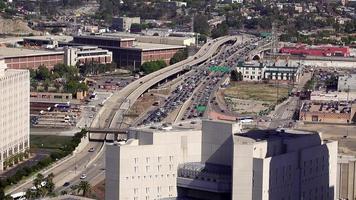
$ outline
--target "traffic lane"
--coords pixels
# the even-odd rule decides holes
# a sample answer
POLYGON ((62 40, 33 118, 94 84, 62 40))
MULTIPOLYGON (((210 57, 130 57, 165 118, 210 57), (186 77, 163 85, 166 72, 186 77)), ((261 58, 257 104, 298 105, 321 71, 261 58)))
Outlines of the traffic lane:
POLYGON ((80 183, 80 181, 87 181, 93 186, 104 179, 105 175, 105 156, 104 151, 103 151, 94 162, 82 171, 81 172, 77 172, 75 177, 69 180, 65 180, 62 184, 57 186, 56 191, 57 192, 59 192, 63 190, 67 190, 72 185, 76 185, 80 183), (87 178, 83 179, 80 178, 82 174, 86 174, 87 178), (68 186, 64 186, 65 181, 70 183, 70 185, 68 186))

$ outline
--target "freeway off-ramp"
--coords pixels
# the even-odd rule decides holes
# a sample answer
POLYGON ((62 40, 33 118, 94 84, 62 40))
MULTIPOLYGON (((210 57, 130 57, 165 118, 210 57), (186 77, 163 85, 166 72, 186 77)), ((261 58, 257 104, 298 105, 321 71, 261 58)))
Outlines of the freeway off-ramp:
MULTIPOLYGON (((131 83, 108 99, 104 105, 99 111, 95 117, 91 125, 92 128, 123 128, 120 123, 123 113, 148 89, 159 82, 169 77, 182 71, 187 67, 190 67, 203 62, 210 58, 219 48, 223 44, 230 41, 234 41, 239 37, 235 36, 227 36, 225 37, 219 38, 206 44, 194 55, 185 60, 152 73, 141 78, 131 83)), ((103 150, 104 146, 103 143, 94 142, 90 142, 83 150, 62 163, 51 168, 53 169, 42 172, 45 176, 53 172, 55 176, 54 181, 57 187, 61 187, 64 182, 72 182, 77 179, 78 175, 86 171, 94 172, 102 168, 103 163, 96 163, 99 161, 103 161, 103 150), (93 152, 87 151, 93 146, 97 151, 93 152)), ((16 192, 25 191, 32 186, 32 178, 7 190, 7 194, 16 192)), ((96 177, 93 173, 89 178, 95 182, 96 177)))

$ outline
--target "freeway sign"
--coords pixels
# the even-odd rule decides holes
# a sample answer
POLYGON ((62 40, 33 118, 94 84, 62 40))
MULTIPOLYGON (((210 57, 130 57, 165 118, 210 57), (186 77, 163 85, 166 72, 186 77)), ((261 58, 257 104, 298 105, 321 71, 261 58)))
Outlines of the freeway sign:
POLYGON ((214 72, 230 72, 230 68, 226 66, 211 66, 210 68, 209 66, 209 71, 214 72))

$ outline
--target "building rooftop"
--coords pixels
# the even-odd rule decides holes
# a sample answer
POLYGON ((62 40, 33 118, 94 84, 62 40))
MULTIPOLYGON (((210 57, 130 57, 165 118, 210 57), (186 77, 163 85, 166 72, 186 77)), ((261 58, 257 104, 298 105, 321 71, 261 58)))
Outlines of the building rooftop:
POLYGON ((330 102, 305 102, 302 107, 301 110, 303 112, 312 112, 331 113, 350 113, 351 111, 352 103, 344 102, 332 101, 330 102))
POLYGON ((136 39, 132 37, 123 37, 112 35, 77 35, 79 36, 74 36, 74 38, 79 38, 96 39, 106 40, 123 41, 133 41, 136 39))
POLYGON ((290 129, 274 129, 270 130, 252 130, 244 133, 236 134, 234 136, 234 140, 238 142, 238 143, 247 144, 251 144, 253 143, 267 141, 284 139, 290 139, 302 137, 314 135, 319 133, 315 132, 305 131, 290 129))
POLYGON ((11 57, 16 57, 29 56, 46 55, 50 55, 63 54, 63 51, 55 51, 39 50, 35 49, 17 48, 11 48, 3 47, 5 48, 0 48, 0 57, 6 57, 4 58, 11 57))
POLYGON ((142 51, 156 50, 169 49, 178 49, 185 48, 185 46, 175 45, 160 44, 152 43, 145 43, 135 42, 132 48, 135 48, 142 49, 142 51))

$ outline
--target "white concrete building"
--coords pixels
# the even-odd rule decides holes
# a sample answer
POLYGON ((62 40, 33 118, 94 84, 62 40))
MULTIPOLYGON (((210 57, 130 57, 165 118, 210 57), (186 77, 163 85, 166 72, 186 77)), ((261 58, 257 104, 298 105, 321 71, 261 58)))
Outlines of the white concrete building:
POLYGON ((268 132, 264 131, 247 133, 234 136, 234 141, 232 199, 251 199, 255 200, 282 199, 300 200, 301 199, 313 199, 334 200, 336 195, 337 149, 337 141, 321 141, 321 134, 307 132, 287 130, 278 132, 268 132))
POLYGON ((30 110, 29 106, 30 104, 30 79, 28 70, 21 70, 7 69, 4 60, 0 59, 0 109, 0 170, 3 170, 10 161, 10 158, 29 149, 29 138, 30 118, 29 114, 30 110))
POLYGON ((75 66, 79 63, 79 65, 90 63, 92 63, 107 64, 112 63, 112 52, 111 52, 107 50, 92 46, 79 46, 75 47, 65 47, 64 50, 64 62, 66 65, 75 66))
POLYGON ((281 61, 274 62, 268 61, 261 62, 253 60, 248 62, 240 62, 236 68, 238 72, 242 73, 243 81, 252 81, 273 80, 292 81, 299 82, 299 77, 302 71, 302 66, 298 64, 293 64, 289 62, 281 61))
POLYGON ((140 130, 131 130, 128 141, 124 145, 116 144, 107 146, 106 155, 106 181, 105 198, 108 200, 145 200, 175 197, 177 196, 177 168, 180 163, 189 162, 199 162, 201 157, 201 131, 185 129, 177 130, 165 130, 144 129, 140 130))
POLYGON ((246 133, 240 133, 240 129, 237 124, 230 122, 208 121, 203 121, 202 136, 202 163, 184 163, 179 166, 177 182, 178 190, 178 197, 186 198, 203 199, 208 196, 212 199, 258 200, 292 199, 290 200, 312 199, 333 200, 336 196, 337 147, 337 142, 322 141, 319 133, 290 130, 270 130, 250 131, 246 133))

